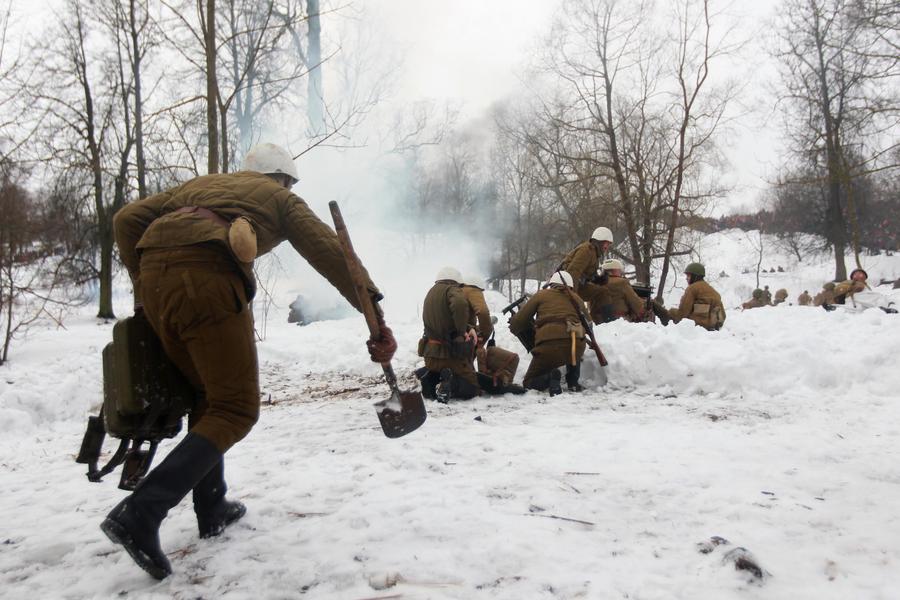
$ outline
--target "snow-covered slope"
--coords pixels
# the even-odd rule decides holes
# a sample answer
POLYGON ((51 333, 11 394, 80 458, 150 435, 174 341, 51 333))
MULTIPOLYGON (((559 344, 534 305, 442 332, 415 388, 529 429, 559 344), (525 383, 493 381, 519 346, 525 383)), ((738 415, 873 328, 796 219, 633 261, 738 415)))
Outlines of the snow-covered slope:
MULTIPOLYGON (((248 504, 249 514, 219 539, 198 540, 188 500, 172 511, 161 532, 176 574, 163 582, 152 581, 98 531, 101 517, 122 497, 113 477, 91 485, 73 460, 88 413, 98 407, 101 387, 99 353, 112 329, 85 314, 67 319, 64 329, 44 328, 14 347, 12 362, 0 370, 0 501, 0 587, 3 597, 361 598, 895 598, 900 587, 900 483, 896 466, 900 457, 900 317, 873 310, 859 314, 793 306, 729 312, 724 330, 712 334, 687 323, 668 327, 614 323, 596 329, 609 360, 609 385, 578 395, 485 398, 447 406, 430 403, 426 425, 398 441, 382 437, 371 403, 387 395, 377 366, 367 361, 363 320, 354 318, 299 327, 286 323, 286 303, 297 294, 294 276, 276 282, 278 308, 271 306, 259 350, 264 406, 258 427, 227 456, 230 493, 248 504), (702 555, 695 545, 715 534, 748 548, 771 576, 760 585, 723 559, 727 546, 702 555)), ((755 283, 756 252, 743 232, 727 232, 703 238, 698 251, 728 308, 747 298, 755 283)), ((401 345, 394 366, 409 386, 421 324, 412 306, 428 287, 413 276, 414 284, 387 282, 387 315, 401 345)), ((817 290, 833 270, 826 255, 799 263, 789 256, 766 253, 762 266, 783 266, 784 272, 763 275, 772 290, 787 286, 793 301, 802 289, 817 290)), ((898 277, 898 256, 864 257, 871 281, 898 277)), ((497 335, 500 346, 522 350, 504 327, 497 335)), ((499 293, 487 294, 495 313, 507 302, 499 293)), ((677 303, 681 290, 666 290, 667 304, 677 303)), ((129 299, 117 295, 123 315, 129 299)), ((519 378, 529 361, 523 352, 519 378)), ((594 358, 584 368, 590 380, 594 358)))

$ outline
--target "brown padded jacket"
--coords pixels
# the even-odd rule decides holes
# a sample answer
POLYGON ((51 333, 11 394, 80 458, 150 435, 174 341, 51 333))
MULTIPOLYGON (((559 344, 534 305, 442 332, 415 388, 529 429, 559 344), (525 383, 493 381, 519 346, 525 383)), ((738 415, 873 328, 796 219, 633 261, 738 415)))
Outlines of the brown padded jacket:
MULTIPOLYGON (((209 243, 228 248, 228 227, 196 212, 178 212, 181 208, 194 206, 208 209, 229 223, 240 217, 248 218, 256 234, 258 256, 267 253, 286 240, 359 311, 360 307, 336 233, 319 219, 303 200, 271 178, 256 172, 237 172, 196 177, 181 185, 127 205, 118 211, 114 219, 115 236, 121 257, 135 285, 136 302, 139 302, 140 251, 154 248, 167 248, 209 243)), ((235 259, 247 289, 248 300, 254 298, 256 287, 251 263, 242 263, 235 259)), ((376 300, 380 295, 377 288, 364 270, 369 292, 376 300)))
POLYGON ((569 294, 573 294, 577 305, 583 308, 583 302, 578 296, 571 292, 567 292, 564 288, 551 286, 534 294, 510 320, 510 330, 515 335, 525 331, 531 326, 532 319, 536 317, 534 325, 536 331, 535 340, 536 345, 546 341, 562 339, 570 339, 570 330, 581 331, 575 336, 580 339, 585 335, 576 310, 573 306, 569 294))
POLYGON ((710 317, 715 309, 721 309, 724 322, 724 307, 719 294, 704 279, 689 284, 683 295, 678 308, 669 310, 669 316, 676 323, 685 317, 693 320, 696 324, 708 329, 713 329, 710 317), (696 311, 698 305, 708 305, 707 314, 703 315, 696 311))
POLYGON ((579 294, 583 285, 596 275, 600 264, 600 255, 595 246, 589 240, 580 244, 566 255, 561 264, 562 269, 566 271, 572 276, 575 289, 579 294))
POLYGON ((610 275, 606 286, 610 295, 613 315, 617 317, 626 317, 631 320, 639 320, 643 317, 644 311, 644 303, 634 290, 628 280, 623 277, 610 275))
POLYGON ((477 336, 483 340, 487 340, 493 332, 493 325, 491 321, 491 315, 482 290, 475 286, 463 285, 461 290, 469 306, 469 311, 468 324, 475 325, 477 321, 477 336))

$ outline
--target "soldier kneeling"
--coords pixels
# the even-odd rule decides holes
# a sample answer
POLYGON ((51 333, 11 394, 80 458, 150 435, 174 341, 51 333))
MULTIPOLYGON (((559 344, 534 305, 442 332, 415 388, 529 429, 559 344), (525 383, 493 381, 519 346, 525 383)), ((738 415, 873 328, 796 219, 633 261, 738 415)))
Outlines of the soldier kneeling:
POLYGON ((582 391, 583 387, 579 384, 581 360, 586 346, 584 329, 572 301, 573 296, 578 306, 583 306, 583 301, 571 291, 572 279, 569 273, 562 271, 554 274, 544 288, 536 293, 510 320, 510 331, 517 336, 531 328, 535 329, 535 347, 531 350, 532 360, 522 382, 526 388, 542 391, 549 390, 551 396, 561 393, 561 375, 558 367, 566 365, 566 381, 570 391, 582 391))
POLYGON ((477 337, 475 329, 469 322, 469 305, 460 287, 461 275, 457 269, 446 267, 439 271, 434 284, 427 294, 423 306, 423 317, 424 333, 419 342, 418 355, 425 359, 425 367, 415 372, 421 381, 423 397, 446 402, 451 398, 470 399, 481 394, 473 364, 474 353, 477 337))

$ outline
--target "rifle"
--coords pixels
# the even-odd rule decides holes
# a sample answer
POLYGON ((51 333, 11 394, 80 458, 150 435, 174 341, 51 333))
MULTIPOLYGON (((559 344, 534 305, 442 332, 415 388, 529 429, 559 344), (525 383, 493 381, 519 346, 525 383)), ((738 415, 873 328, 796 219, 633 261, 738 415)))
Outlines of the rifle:
POLYGON ((592 325, 587 319, 583 310, 583 303, 579 303, 570 287, 566 283, 560 272, 560 278, 563 283, 564 288, 571 303, 576 312, 583 327, 589 339, 589 345, 595 352, 601 367, 607 366, 608 362, 598 344, 594 335, 592 325))

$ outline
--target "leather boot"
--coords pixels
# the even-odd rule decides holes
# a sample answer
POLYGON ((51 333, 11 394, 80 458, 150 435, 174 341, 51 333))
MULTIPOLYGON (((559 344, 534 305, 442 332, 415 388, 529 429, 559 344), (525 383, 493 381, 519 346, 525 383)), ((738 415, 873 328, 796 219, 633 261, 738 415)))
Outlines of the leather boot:
POLYGON ((480 395, 481 391, 479 387, 471 383, 462 377, 454 376, 452 380, 452 398, 467 400, 480 395))
POLYGON ((429 399, 437 399, 437 386, 440 381, 440 377, 439 373, 434 372, 425 367, 415 370, 415 374, 418 380, 419 379, 423 397, 429 399))
POLYGON ((445 368, 440 371, 440 382, 437 388, 436 397, 437 401, 443 403, 447 404, 452 396, 453 381, 454 379, 452 371, 448 368, 445 368))
POLYGON ((227 488, 224 478, 224 460, 221 460, 205 475, 193 490, 193 499, 194 509, 197 519, 200 538, 207 538, 217 536, 222 533, 227 526, 243 517, 246 513, 246 507, 243 503, 236 501, 229 501, 225 499, 227 488))
POLYGON ((560 385, 561 378, 561 374, 559 369, 554 369, 549 373, 550 379, 548 389, 551 397, 562 393, 561 384, 560 385))
POLYGON ((565 377, 568 389, 571 392, 581 392, 585 389, 579 384, 580 372, 580 361, 575 365, 566 365, 566 373, 565 377))
POLYGON ((541 375, 536 376, 524 381, 523 382, 525 388, 540 391, 546 391, 550 384, 550 373, 545 373, 541 375))
POLYGON ((159 538, 159 528, 168 511, 175 506, 202 480, 209 470, 222 460, 222 455, 211 442, 199 435, 189 433, 166 457, 161 463, 146 476, 133 492, 115 507, 101 524, 101 529, 112 542, 123 546, 138 566, 157 579, 164 579, 172 572, 170 563, 161 548, 159 538))

